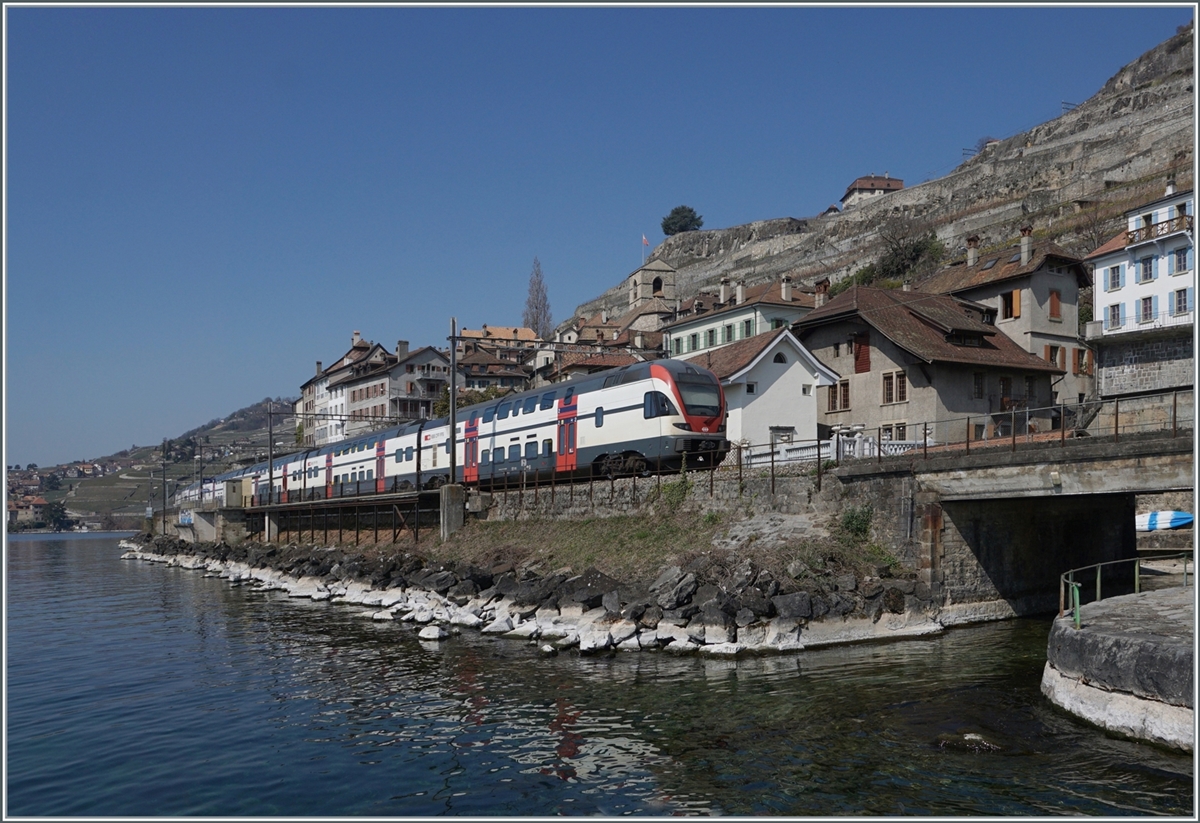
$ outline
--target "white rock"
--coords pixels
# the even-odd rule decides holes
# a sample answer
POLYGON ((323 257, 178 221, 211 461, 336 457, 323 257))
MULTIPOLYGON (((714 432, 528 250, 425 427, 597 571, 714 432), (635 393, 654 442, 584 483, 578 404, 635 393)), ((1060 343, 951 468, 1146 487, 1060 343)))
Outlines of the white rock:
POLYGON ((441 640, 446 638, 450 635, 440 626, 436 625, 428 625, 421 629, 419 633, 419 638, 423 640, 441 640))
POLYGON ((717 656, 732 656, 746 650, 746 645, 735 642, 726 642, 707 645, 699 647, 699 653, 717 656))
POLYGON ((381 621, 393 621, 395 618, 394 614, 390 611, 386 610, 382 610, 371 613, 372 620, 381 621))
POLYGON ((497 618, 491 623, 484 627, 481 632, 485 634, 502 634, 511 631, 513 627, 512 619, 507 616, 503 616, 497 618))
POLYGON ((637 624, 633 621, 624 619, 616 621, 609 626, 608 630, 611 640, 614 645, 619 645, 627 640, 636 636, 637 632, 637 624))

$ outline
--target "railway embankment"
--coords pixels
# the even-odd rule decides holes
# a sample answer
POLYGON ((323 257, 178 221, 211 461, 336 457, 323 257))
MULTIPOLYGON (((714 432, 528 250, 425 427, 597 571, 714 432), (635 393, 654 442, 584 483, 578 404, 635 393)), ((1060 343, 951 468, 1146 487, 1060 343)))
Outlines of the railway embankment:
POLYGON ((1078 629, 1071 615, 1056 619, 1051 631, 1041 689, 1048 699, 1065 710, 1111 732, 1185 751, 1194 751, 1194 660, 1195 586, 1177 587, 1110 598, 1082 606, 1078 629))
POLYGON ((449 540, 405 548, 393 545, 356 548, 306 545, 190 543, 171 538, 143 536, 125 543, 125 558, 187 567, 256 588, 361 608, 367 618, 412 623, 425 637, 437 639, 465 628, 542 644, 544 651, 655 650, 717 654, 798 650, 825 645, 923 635, 943 631, 931 593, 914 572, 871 540, 871 509, 851 506, 816 523, 811 516, 756 509, 748 497, 739 512, 716 508, 697 510, 673 505, 673 487, 655 488, 658 504, 632 514, 570 518, 528 517, 473 521, 449 540))

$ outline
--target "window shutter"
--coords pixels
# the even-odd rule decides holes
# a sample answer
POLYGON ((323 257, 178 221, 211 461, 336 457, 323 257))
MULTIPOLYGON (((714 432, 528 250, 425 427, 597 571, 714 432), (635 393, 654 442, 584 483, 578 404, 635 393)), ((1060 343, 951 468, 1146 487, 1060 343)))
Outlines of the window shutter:
POLYGON ((1126 320, 1126 315, 1124 303, 1120 303, 1119 306, 1119 318, 1120 326, 1124 327, 1126 320))
POLYGON ((1159 311, 1159 299, 1158 295, 1152 295, 1152 318, 1157 319, 1159 311))
POLYGON ((1020 317, 1021 313, 1020 296, 1020 289, 1014 289, 1012 293, 1013 311, 1013 317, 1015 318, 1020 317))
POLYGON ((1086 372, 1088 374, 1093 374, 1093 351, 1089 348, 1086 353, 1086 363, 1087 361, 1086 372))
POLYGON ((1188 248, 1187 253, 1187 264, 1188 270, 1194 270, 1194 248, 1188 248))
POLYGON ((1159 272, 1159 259, 1157 256, 1151 259, 1151 280, 1157 279, 1159 272))
POLYGON ((1102 327, 1105 332, 1109 329, 1110 315, 1109 310, 1104 310, 1102 317, 1102 327))
POLYGON ((865 332, 855 335, 854 343, 855 347, 855 373, 866 373, 870 371, 870 356, 869 333, 865 332))
POLYGON ((1066 347, 1062 346, 1059 350, 1058 357, 1058 368, 1065 370, 1065 359, 1066 347))
POLYGON ((1122 262, 1122 264, 1118 264, 1118 287, 1123 288, 1125 284, 1125 266, 1122 262))
POLYGON ((1044 345, 1044 355, 1043 359, 1049 362, 1051 357, 1051 347, 1048 345, 1044 345))
POLYGON ((1187 304, 1186 309, 1189 313, 1194 310, 1194 287, 1188 287, 1187 292, 1187 304))
POLYGON ((1174 251, 1167 254, 1167 274, 1172 276, 1175 272, 1175 259, 1176 257, 1174 251))

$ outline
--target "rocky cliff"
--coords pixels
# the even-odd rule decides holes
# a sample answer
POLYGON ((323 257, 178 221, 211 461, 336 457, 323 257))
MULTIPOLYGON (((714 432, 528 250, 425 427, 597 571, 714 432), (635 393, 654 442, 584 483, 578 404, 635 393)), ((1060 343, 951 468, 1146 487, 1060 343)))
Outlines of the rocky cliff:
MULTIPOLYGON (((882 252, 880 229, 900 225, 911 230, 933 230, 954 256, 960 256, 969 236, 979 235, 982 248, 1014 242, 1022 226, 1033 225, 1037 238, 1048 238, 1077 253, 1086 254, 1119 231, 1124 210, 1162 195, 1167 179, 1173 175, 1180 190, 1193 186, 1194 122, 1193 30, 1190 26, 1123 68, 1086 102, 1048 122, 988 146, 946 176, 879 197, 842 213, 801 219, 781 218, 724 229, 687 232, 666 239, 649 258, 663 260, 678 269, 678 294, 685 298, 716 284, 723 275, 752 285, 790 272, 803 287, 825 276, 835 281, 876 260, 882 252)), ((620 313, 628 306, 624 282, 576 308, 575 317, 604 310, 620 313)))

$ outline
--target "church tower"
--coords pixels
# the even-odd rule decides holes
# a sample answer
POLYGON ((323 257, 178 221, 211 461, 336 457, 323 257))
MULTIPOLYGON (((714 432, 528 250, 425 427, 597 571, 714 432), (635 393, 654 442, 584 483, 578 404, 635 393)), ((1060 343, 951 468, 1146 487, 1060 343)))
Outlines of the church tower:
POLYGON ((677 271, 667 263, 659 260, 650 260, 628 277, 629 308, 635 308, 644 304, 655 298, 661 298, 672 304, 676 299, 676 281, 677 271))

